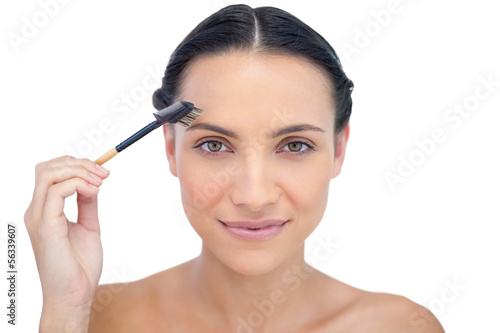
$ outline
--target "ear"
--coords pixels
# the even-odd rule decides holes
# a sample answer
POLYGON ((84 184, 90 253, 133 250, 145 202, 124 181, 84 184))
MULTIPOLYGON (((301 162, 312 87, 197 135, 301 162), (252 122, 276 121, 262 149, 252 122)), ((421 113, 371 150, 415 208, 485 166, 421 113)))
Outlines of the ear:
POLYGON ((349 138, 350 130, 350 125, 349 122, 343 131, 337 135, 337 140, 335 149, 335 153, 333 166, 332 173, 332 179, 336 177, 340 174, 341 169, 345 156, 347 142, 349 138))
POLYGON ((164 124, 163 127, 163 133, 164 133, 166 153, 169 164, 170 171, 176 178, 177 176, 177 170, 175 154, 175 142, 174 127, 169 125, 170 124, 164 124))

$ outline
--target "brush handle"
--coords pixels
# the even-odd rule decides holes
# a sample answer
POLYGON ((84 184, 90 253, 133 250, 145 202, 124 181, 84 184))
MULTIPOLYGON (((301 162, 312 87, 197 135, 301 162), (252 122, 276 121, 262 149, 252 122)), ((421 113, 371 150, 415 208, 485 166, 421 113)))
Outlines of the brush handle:
POLYGON ((161 126, 157 121, 153 121, 137 132, 121 143, 115 147, 118 152, 120 152, 152 131, 157 128, 161 126))
POLYGON ((118 152, 115 147, 106 153, 100 157, 95 161, 96 164, 101 165, 108 161, 116 155, 118 154, 118 152))
POLYGON ((102 165, 113 157, 120 152, 152 131, 157 128, 161 126, 157 121, 153 121, 121 143, 114 148, 109 151, 96 160, 95 163, 102 165))

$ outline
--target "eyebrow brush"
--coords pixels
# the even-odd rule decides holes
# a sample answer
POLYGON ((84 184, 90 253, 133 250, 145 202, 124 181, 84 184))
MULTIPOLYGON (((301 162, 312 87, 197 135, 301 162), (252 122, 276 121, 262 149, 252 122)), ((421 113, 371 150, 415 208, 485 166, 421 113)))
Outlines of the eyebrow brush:
POLYGON ((185 127, 191 126, 189 125, 200 116, 203 110, 197 108, 191 103, 184 101, 179 101, 153 114, 156 120, 152 122, 106 153, 97 159, 94 163, 101 165, 108 161, 120 152, 152 131, 166 123, 178 123, 185 127))

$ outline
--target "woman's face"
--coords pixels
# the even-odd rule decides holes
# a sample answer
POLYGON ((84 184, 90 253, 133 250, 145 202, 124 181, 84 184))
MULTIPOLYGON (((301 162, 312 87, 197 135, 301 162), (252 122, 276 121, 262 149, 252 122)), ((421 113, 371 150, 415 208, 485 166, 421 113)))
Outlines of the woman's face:
POLYGON ((284 263, 294 255, 304 255, 300 251, 306 238, 317 226, 325 210, 330 182, 340 172, 349 131, 348 127, 334 148, 334 111, 331 89, 324 74, 309 62, 296 57, 245 52, 235 52, 230 54, 200 58, 187 69, 179 99, 188 101, 205 111, 187 130, 175 125, 175 134, 165 126, 166 147, 171 172, 179 178, 184 209, 192 226, 203 240, 204 246, 226 265, 242 274, 253 275, 265 273, 284 263))

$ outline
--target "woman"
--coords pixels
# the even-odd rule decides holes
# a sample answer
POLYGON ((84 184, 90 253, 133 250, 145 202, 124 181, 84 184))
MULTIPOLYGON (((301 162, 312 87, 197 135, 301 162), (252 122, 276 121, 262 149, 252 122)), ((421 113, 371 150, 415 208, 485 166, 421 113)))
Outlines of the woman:
POLYGON ((162 86, 154 95, 154 106, 159 110, 178 100, 187 100, 205 111, 188 129, 170 125, 164 125, 165 145, 171 173, 179 178, 183 206, 190 223, 203 240, 202 252, 198 257, 181 265, 129 284, 98 285, 102 267, 102 251, 97 213, 97 189, 110 172, 87 159, 62 157, 37 165, 34 196, 25 216, 39 271, 44 297, 40 332, 309 332, 444 332, 437 319, 424 308, 401 296, 363 291, 329 277, 304 262, 304 241, 320 222, 326 206, 330 181, 340 173, 348 141, 352 83, 345 74, 333 49, 320 35, 292 15, 276 8, 264 7, 253 9, 243 4, 224 8, 199 24, 174 51, 166 70, 162 86), (76 192, 78 205, 78 224, 69 223, 63 213, 64 199, 76 192), (113 298, 102 302, 106 292, 113 298))

